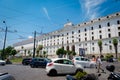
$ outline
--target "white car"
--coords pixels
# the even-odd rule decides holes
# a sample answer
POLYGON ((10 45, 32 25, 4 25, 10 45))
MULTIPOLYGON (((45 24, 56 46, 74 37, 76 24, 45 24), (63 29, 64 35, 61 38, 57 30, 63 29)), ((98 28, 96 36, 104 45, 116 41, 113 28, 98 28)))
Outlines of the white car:
POLYGON ((0 60, 0 65, 4 65, 3 66, 7 63, 3 60, 0 60))
POLYGON ((74 57, 73 60, 73 62, 76 66, 81 65, 85 68, 87 67, 91 68, 96 67, 96 62, 94 61, 90 61, 88 58, 79 56, 78 57, 74 57))
POLYGON ((51 62, 47 64, 46 69, 47 75, 52 76, 54 76, 58 74, 69 74, 67 73, 72 74, 79 72, 77 71, 82 71, 85 69, 80 65, 76 67, 71 60, 64 58, 55 58, 57 59, 52 59, 52 61, 51 62))

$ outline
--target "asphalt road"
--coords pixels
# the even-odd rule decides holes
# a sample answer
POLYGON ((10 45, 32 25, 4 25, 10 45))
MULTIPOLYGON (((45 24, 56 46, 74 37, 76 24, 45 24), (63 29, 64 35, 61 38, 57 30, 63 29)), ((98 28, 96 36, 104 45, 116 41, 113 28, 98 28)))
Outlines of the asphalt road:
MULTIPOLYGON (((15 77, 16 80, 65 80, 65 75, 59 75, 55 77, 53 77, 47 76, 44 68, 32 68, 29 66, 24 66, 20 64, 14 64, 10 65, 0 66, 0 72, 2 73, 7 72, 11 74, 15 77)), ((116 71, 119 72, 120 70, 120 62, 115 63, 111 63, 103 62, 103 67, 106 72, 106 75, 105 73, 101 73, 101 76, 98 78, 101 80, 107 80, 107 78, 109 74, 109 73, 105 68, 106 65, 110 64, 114 64, 116 68, 116 71)), ((95 72, 97 72, 95 68, 86 68, 85 71, 87 71, 88 73, 92 73, 99 74, 95 72)))

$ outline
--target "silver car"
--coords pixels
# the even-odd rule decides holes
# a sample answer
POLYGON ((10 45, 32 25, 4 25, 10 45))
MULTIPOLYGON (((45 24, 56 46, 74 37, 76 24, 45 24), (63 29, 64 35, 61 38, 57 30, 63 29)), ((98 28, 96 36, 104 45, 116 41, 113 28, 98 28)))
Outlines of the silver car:
POLYGON ((4 65, 3 66, 7 63, 3 60, 0 60, 0 65, 4 65))

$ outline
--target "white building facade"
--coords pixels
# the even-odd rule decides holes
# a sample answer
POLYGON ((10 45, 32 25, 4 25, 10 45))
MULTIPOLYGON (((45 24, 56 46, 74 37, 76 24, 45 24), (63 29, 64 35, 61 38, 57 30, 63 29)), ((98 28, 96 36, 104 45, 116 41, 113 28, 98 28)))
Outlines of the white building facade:
MULTIPOLYGON (((102 40, 102 45, 103 49, 102 52, 103 54, 110 53, 115 53, 114 47, 112 42, 113 38, 116 38, 118 41, 118 53, 120 53, 120 12, 117 13, 103 17, 86 22, 80 24, 74 25, 70 22, 66 23, 62 29, 45 34, 42 35, 37 37, 36 40, 36 48, 39 45, 43 45, 43 47, 42 51, 46 51, 48 55, 56 55, 56 52, 58 48, 64 47, 65 50, 75 51, 78 55, 81 54, 81 51, 85 51, 85 54, 99 54, 98 40, 102 40)), ((17 51, 18 50, 22 53, 24 47, 28 53, 29 50, 32 54, 33 52, 34 39, 29 39, 27 40, 13 44, 13 45, 17 51), (23 48, 21 48, 22 46, 23 48)))

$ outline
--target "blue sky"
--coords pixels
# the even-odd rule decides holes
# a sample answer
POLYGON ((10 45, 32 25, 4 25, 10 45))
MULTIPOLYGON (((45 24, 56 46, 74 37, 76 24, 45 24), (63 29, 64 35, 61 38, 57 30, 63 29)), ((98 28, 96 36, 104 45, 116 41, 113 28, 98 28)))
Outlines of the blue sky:
MULTIPOLYGON (((20 41, 24 39, 19 39, 22 38, 26 39, 32 37, 35 30, 40 33, 46 33, 54 31, 62 28, 63 26, 67 21, 68 18, 69 20, 70 21, 74 23, 72 24, 77 24, 94 19, 100 17, 104 16, 118 12, 120 12, 120 0, 0 0, 0 49, 2 49, 3 45, 4 34, 4 30, 1 29, 5 29, 5 24, 2 22, 5 21, 8 28, 8 30, 13 32, 15 33, 8 32, 7 37, 6 46, 11 45, 14 43, 15 43, 20 41), (15 32, 16 31, 18 32, 15 32)), ((38 35, 40 35, 39 33, 38 35)))

